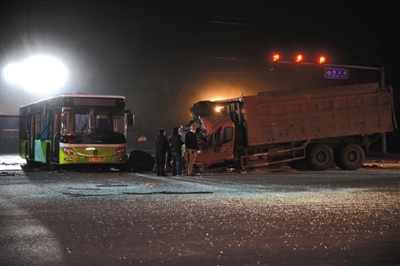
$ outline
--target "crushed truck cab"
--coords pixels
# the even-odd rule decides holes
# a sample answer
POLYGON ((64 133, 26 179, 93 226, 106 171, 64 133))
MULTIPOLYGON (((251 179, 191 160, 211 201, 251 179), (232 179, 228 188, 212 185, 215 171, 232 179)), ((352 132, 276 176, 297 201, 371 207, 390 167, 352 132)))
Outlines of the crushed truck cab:
POLYGON ((235 150, 235 125, 231 119, 225 115, 220 113, 199 117, 199 119, 205 130, 205 133, 202 137, 198 138, 199 146, 201 152, 197 156, 197 162, 201 162, 202 166, 206 168, 213 165, 217 165, 223 163, 227 161, 231 161, 235 160, 234 154, 235 150))

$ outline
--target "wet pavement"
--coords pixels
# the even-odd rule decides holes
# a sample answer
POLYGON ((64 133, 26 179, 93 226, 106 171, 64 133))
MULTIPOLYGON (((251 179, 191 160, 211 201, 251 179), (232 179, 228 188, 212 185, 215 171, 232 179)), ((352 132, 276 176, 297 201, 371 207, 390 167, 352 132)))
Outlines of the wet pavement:
MULTIPOLYGON (((2 170, 0 177, 0 229, 0 251, 1 265, 336 265, 400 265, 400 169, 390 167, 384 168, 367 166, 355 171, 344 171, 336 168, 325 171, 298 171, 285 166, 274 168, 266 168, 244 173, 203 174, 195 177, 158 177, 153 173, 107 172, 88 170, 51 172, 45 169, 25 171, 2 170)), ((381 160, 396 164, 396 158, 374 158, 374 164, 381 160)))
MULTIPOLYGON (((363 167, 380 168, 400 168, 400 154, 394 153, 388 153, 384 154, 380 153, 372 153, 367 155, 363 167)), ((25 165, 26 161, 16 154, 0 154, 0 171, 11 171, 22 170, 20 165, 25 165)))
POLYGON ((379 153, 372 153, 366 157, 366 159, 363 165, 364 167, 385 168, 400 168, 400 154, 394 153, 389 153, 385 154, 379 153))

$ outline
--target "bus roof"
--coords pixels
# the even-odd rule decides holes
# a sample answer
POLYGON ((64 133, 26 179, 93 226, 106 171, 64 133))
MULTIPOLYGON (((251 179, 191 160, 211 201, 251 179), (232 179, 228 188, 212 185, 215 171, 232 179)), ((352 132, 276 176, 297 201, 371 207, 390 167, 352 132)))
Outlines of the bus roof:
POLYGON ((49 100, 53 99, 69 97, 70 98, 100 98, 119 99, 125 99, 125 96, 117 95, 98 95, 94 94, 78 93, 64 93, 56 95, 47 97, 21 106, 19 107, 29 106, 27 105, 35 104, 40 102, 49 100))

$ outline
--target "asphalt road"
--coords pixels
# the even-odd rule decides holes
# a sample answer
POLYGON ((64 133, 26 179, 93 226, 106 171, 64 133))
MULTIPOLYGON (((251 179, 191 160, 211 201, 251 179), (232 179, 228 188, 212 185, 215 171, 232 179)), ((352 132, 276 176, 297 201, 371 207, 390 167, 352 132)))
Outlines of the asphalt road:
POLYGON ((396 168, 385 169, 372 167, 362 168, 356 171, 344 171, 336 168, 321 172, 315 171, 297 171, 285 166, 274 168, 264 168, 245 173, 207 174, 194 177, 158 177, 151 173, 103 172, 87 169, 53 172, 45 170, 27 171, 0 171, 0 223, 1 227, 0 246, 1 265, 380 265, 400 265, 400 170, 396 168))

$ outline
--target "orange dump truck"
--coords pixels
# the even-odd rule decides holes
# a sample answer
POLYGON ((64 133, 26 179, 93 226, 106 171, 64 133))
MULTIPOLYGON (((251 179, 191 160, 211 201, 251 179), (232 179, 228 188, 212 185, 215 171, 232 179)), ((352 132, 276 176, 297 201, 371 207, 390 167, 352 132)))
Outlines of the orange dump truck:
POLYGON ((396 126, 393 104, 392 87, 381 87, 376 83, 372 83, 308 90, 296 90, 265 92, 260 92, 252 96, 243 96, 238 98, 218 101, 202 101, 195 104, 191 109, 192 118, 198 125, 197 134, 201 152, 197 157, 195 164, 201 170, 232 167, 247 169, 285 162, 294 167, 300 162, 305 164, 309 169, 318 170, 325 170, 335 163, 339 168, 347 170, 355 170, 362 166, 370 142, 369 135, 391 132, 396 126))

